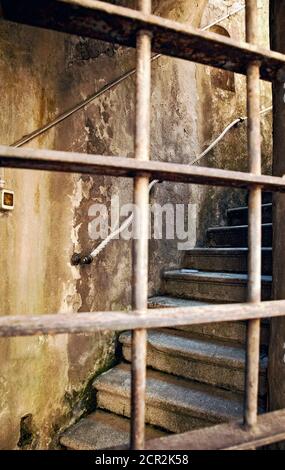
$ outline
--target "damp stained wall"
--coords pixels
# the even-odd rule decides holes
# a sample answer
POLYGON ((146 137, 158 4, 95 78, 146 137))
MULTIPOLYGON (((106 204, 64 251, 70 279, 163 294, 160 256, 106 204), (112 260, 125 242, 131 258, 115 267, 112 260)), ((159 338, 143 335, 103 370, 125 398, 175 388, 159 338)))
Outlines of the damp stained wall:
MULTIPOLYGON (((99 243, 89 237, 90 208, 94 203, 110 205, 113 196, 119 196, 121 204, 132 202, 132 181, 101 176, 92 177, 17 170, 5 170, 6 187, 15 190, 16 206, 12 213, 0 213, 1 273, 0 285, 0 315, 28 315, 64 312, 73 315, 83 311, 129 309, 131 301, 131 241, 113 240, 90 266, 78 269, 69 263, 73 252, 87 253, 99 243)), ((56 448, 59 432, 75 421, 87 410, 96 408, 96 398, 91 386, 93 377, 115 364, 116 333, 106 332, 93 335, 63 335, 51 337, 0 339, 0 449, 33 448, 56 448)), ((0 143, 9 145, 100 88, 135 65, 135 54, 132 50, 85 39, 13 24, 0 20, 0 70, 1 84, 0 143)), ((245 78, 235 76, 235 93, 218 88, 219 78, 211 80, 209 69, 184 61, 163 57, 153 64, 151 139, 151 155, 154 160, 188 163, 234 118, 245 112, 245 78)), ((135 78, 130 78, 118 87, 30 144, 31 147, 133 157, 134 109, 135 78)), ((225 200, 230 203, 243 200, 244 196, 231 190, 226 194, 220 190, 177 184, 163 183, 156 186, 151 195, 151 202, 193 204, 196 210, 190 215, 191 246, 203 242, 204 228, 210 223, 218 223, 223 215, 225 200)), ((153 4, 154 13, 199 27, 218 18, 242 3, 237 1, 155 0, 153 4)), ((184 252, 177 249, 177 240, 161 240, 150 241, 150 293, 159 292, 161 271, 164 267, 179 266, 184 252)), ((243 169, 246 161, 245 130, 234 131, 202 164, 232 169, 243 169)), ((243 13, 221 24, 235 40, 243 38, 244 22, 243 13)), ((264 127, 264 159, 266 170, 270 170, 270 121, 264 127)), ((266 2, 262 2, 261 10, 263 27, 267 20, 266 2)), ((271 98, 268 87, 262 88, 264 103, 271 98)), ((127 0, 119 3, 132 7, 135 3, 127 0)))
MULTIPOLYGON (((236 119, 247 115, 246 104, 246 76, 224 72, 213 68, 197 65, 197 82, 199 101, 197 106, 199 141, 203 150, 224 130, 226 126, 236 119)), ((199 245, 203 245, 205 241, 205 231, 209 226, 214 225, 226 224, 225 216, 227 207, 236 207, 240 205, 246 205, 247 191, 224 188, 197 187, 198 214, 197 241, 199 245)), ((231 130, 219 144, 199 162, 199 165, 230 170, 248 171, 247 136, 247 128, 246 123, 242 123, 231 130)), ((261 115, 262 149, 262 170, 264 174, 272 174, 272 112, 261 115)), ((245 13, 242 11, 211 28, 210 31, 228 36, 237 41, 245 41, 245 13)), ((201 25, 203 27, 214 22, 217 17, 222 17, 246 3, 242 1, 226 0, 228 1, 210 0, 204 10, 201 25)), ((261 0, 258 2, 259 24, 258 45, 269 49, 269 2, 261 0)), ((271 106, 272 102, 271 84, 260 80, 261 98, 261 110, 271 106)))

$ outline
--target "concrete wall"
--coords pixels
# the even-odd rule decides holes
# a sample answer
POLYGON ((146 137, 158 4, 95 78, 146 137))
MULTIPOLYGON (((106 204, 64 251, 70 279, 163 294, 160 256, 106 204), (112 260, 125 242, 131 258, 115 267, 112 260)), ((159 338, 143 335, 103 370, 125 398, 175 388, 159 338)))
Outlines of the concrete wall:
MULTIPOLYGON (((88 237, 88 210, 95 202, 110 205, 111 197, 119 194, 122 203, 131 202, 132 182, 128 180, 26 171, 5 170, 6 187, 15 190, 16 206, 12 213, 0 213, 1 256, 0 311, 1 315, 58 313, 130 308, 131 246, 129 241, 113 241, 91 266, 78 269, 69 263, 73 252, 87 252, 97 244, 88 237)), ((0 339, 0 449, 55 447, 58 432, 96 404, 91 388, 92 379, 115 362, 116 334, 106 332, 94 335, 85 335, 7 339, 0 339)), ((0 143, 9 144, 38 127, 135 65, 135 51, 57 33, 39 30, 0 21, 0 72, 2 87, 2 103, 0 117, 0 143)), ((234 118, 244 112, 244 78, 235 76, 235 93, 218 88, 222 75, 212 78, 210 69, 187 62, 163 57, 153 65, 152 118, 152 159, 187 163, 234 118)), ((133 157, 134 93, 134 77, 29 145, 35 147, 133 157)), ((198 220, 198 243, 202 243, 205 226, 219 222, 227 200, 231 203, 242 201, 245 196, 235 191, 213 190, 178 184, 163 183, 154 189, 151 200, 163 203, 172 202, 197 204, 198 220)), ((199 27, 221 16, 227 8, 239 6, 240 1, 158 1, 154 2, 154 13, 199 27)), ((225 141, 200 164, 245 170, 246 153, 244 129, 232 131, 225 141)), ((159 291, 160 271, 165 267, 178 266, 184 253, 177 251, 177 241, 154 241, 150 241, 150 293, 159 291)), ((243 15, 239 14, 221 25, 237 40, 243 37, 243 15)), ((267 117, 264 126, 264 167, 270 169, 270 122, 267 117)), ((262 24, 266 23, 266 2, 261 2, 262 24)), ((263 86, 263 101, 267 106, 270 90, 263 86)), ((118 2, 132 6, 133 2, 127 1, 118 2)))
MULTIPOLYGON (((108 286, 108 275, 119 262, 115 260, 113 267, 109 259, 102 261, 107 264, 101 267, 104 277, 100 272, 86 285, 86 278, 68 262, 75 248, 80 242, 80 216, 86 219, 84 205, 89 197, 96 197, 104 188, 104 182, 78 176, 27 171, 15 171, 5 170, 6 187, 15 190, 16 204, 14 212, 0 214, 1 246, 1 281, 0 286, 1 314, 20 314, 25 315, 64 312, 74 314, 78 311, 94 308, 109 308, 108 300, 114 296, 102 298, 98 293, 108 286)), ((44 448, 50 445, 58 429, 77 417, 90 405, 91 396, 83 393, 93 376, 111 365, 114 359, 115 336, 111 333, 101 333, 91 337, 86 335, 26 338, 0 341, 1 358, 0 395, 0 448, 16 448, 18 444, 44 448), (20 421, 27 416, 32 415, 32 421, 29 425, 34 436, 20 440, 20 421)), ((50 32, 40 31, 3 22, 0 26, 0 33, 2 100, 1 123, 1 144, 12 144, 16 139, 43 124, 53 116, 69 107, 92 91, 102 83, 96 60, 86 60, 79 46, 80 41, 50 32)), ((87 151, 95 139, 89 134, 88 119, 90 114, 95 121, 98 106, 80 114, 33 143, 32 147, 45 147, 53 149, 87 151)), ((118 302, 124 303, 123 286, 117 283, 118 302)), ((94 54, 108 56, 109 52, 94 45, 94 54)))

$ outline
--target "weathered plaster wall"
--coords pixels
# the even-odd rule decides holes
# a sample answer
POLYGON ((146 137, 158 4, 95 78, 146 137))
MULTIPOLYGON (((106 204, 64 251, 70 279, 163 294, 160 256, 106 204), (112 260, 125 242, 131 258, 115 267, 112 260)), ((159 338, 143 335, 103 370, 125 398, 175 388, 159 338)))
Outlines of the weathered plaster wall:
MULTIPOLYGON (((1 314, 21 314, 25 315, 64 312, 74 313, 85 307, 84 289, 80 285, 80 272, 68 263, 78 239, 77 218, 80 214, 80 207, 93 183, 81 179, 79 175, 50 174, 39 172, 5 170, 6 185, 15 191, 16 205, 14 212, 0 214, 1 238, 1 281, 0 286, 1 314)), ((57 430, 85 410, 87 397, 81 394, 93 376, 112 364, 114 358, 115 336, 109 332, 89 337, 85 335, 70 337, 64 335, 51 338, 42 337, 21 339, 1 340, 0 413, 0 448, 16 448, 20 437, 20 422, 23 417, 32 415, 33 440, 28 439, 29 445, 44 448, 50 444, 57 430)), ((2 87, 1 142, 9 145, 19 137, 42 125, 57 113, 72 105, 86 93, 93 91, 97 81, 89 79, 89 75, 100 78, 95 61, 85 66, 77 39, 73 44, 70 38, 50 32, 39 31, 2 22, 0 26, 1 78, 2 87)), ((83 113, 34 142, 31 146, 86 151, 90 141, 86 124, 88 116, 83 113)))
MULTIPOLYGON (((88 237, 89 209, 94 202, 110 205, 111 196, 119 195, 122 203, 132 201, 132 184, 130 180, 74 175, 52 174, 40 172, 5 170, 6 185, 16 191, 16 207, 14 212, 0 215, 1 254, 0 314, 36 314, 116 309, 130 307, 131 251, 130 241, 113 241, 91 265, 79 269, 70 265, 70 257, 75 252, 87 252, 97 244, 88 237)), ((89 391, 92 378, 114 362, 116 335, 107 332, 100 334, 0 340, 0 448, 17 448, 17 442, 22 446, 44 448, 55 445, 57 432, 79 417, 85 409, 95 406, 95 396, 89 391), (22 417, 22 433, 19 428, 22 417)), ((134 66, 135 62, 134 51, 83 39, 11 24, 0 21, 0 72, 2 85, 0 123, 0 142, 7 145, 36 128, 134 66)), ((152 159, 188 163, 231 119, 244 112, 244 79, 236 77, 236 92, 235 96, 209 85, 210 76, 205 68, 186 62, 163 57, 153 64, 152 117, 152 159)), ((134 97, 134 77, 121 85, 34 142, 29 146, 112 155, 133 156, 134 97)), ((197 203, 199 218, 198 237, 201 241, 205 224, 217 222, 223 208, 218 199, 219 191, 178 184, 163 183, 154 189, 151 200, 162 203, 197 203)), ((240 2, 155 0, 154 13, 198 26, 219 17, 225 10, 219 5, 231 6, 240 2)), ((150 293, 159 290, 160 272, 164 267, 178 265, 183 254, 177 251, 177 240, 150 242, 150 293)), ((245 161, 245 132, 234 131, 224 143, 202 163, 238 169, 245 161), (239 158, 234 157, 239 146, 239 158)), ((240 39, 243 29, 243 16, 224 23, 231 36, 240 39)), ((133 6, 133 1, 124 0, 117 3, 133 6)))

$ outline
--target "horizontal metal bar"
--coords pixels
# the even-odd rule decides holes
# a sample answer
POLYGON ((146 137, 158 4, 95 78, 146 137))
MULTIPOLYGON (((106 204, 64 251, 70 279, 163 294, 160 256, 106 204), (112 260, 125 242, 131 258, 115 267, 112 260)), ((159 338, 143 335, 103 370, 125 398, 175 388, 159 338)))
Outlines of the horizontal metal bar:
POLYGON ((253 61, 259 61, 261 65, 261 78, 270 81, 277 79, 284 81, 285 77, 285 55, 242 42, 238 42, 230 38, 214 33, 202 31, 188 25, 156 16, 147 14, 134 10, 94 0, 1 0, 4 18, 21 23, 48 28, 77 35, 91 37, 114 43, 118 43, 126 46, 135 47, 136 43, 136 36, 139 30, 151 31, 153 36, 152 51, 165 55, 172 56, 228 70, 239 73, 246 74, 248 64, 253 61))
POLYGON ((193 307, 150 309, 145 313, 141 313, 136 311, 131 312, 113 311, 90 313, 66 314, 58 314, 35 316, 4 316, 0 317, 0 337, 25 336, 48 334, 53 335, 67 333, 88 333, 104 330, 110 330, 119 331, 143 328, 149 329, 160 327, 181 326, 199 324, 205 324, 215 322, 242 321, 252 319, 285 316, 285 300, 264 302, 254 304, 227 304, 193 307))
POLYGON ((248 450, 278 442, 285 440, 285 409, 261 415, 259 415, 255 427, 251 429, 245 428, 241 422, 234 422, 213 426, 192 431, 178 435, 172 435, 147 441, 145 448, 152 450, 202 450, 248 450))
POLYGON ((94 174, 101 174, 119 177, 133 177, 137 175, 145 175, 155 179, 187 183, 192 183, 206 185, 239 187, 240 188, 247 188, 253 185, 259 185, 263 190, 285 192, 285 177, 275 177, 264 175, 256 175, 249 173, 224 170, 219 169, 156 161, 138 161, 131 158, 107 156, 90 155, 78 153, 43 150, 24 148, 19 149, 6 146, 0 146, 0 167, 7 167, 11 168, 54 171, 71 173, 94 174))

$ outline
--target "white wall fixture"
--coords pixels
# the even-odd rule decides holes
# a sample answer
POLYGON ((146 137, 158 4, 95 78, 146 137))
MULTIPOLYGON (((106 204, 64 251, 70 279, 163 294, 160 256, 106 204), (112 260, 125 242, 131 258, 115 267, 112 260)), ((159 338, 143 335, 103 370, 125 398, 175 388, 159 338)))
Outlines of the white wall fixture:
POLYGON ((0 209, 5 211, 14 209, 14 192, 10 190, 4 189, 0 189, 0 209))

